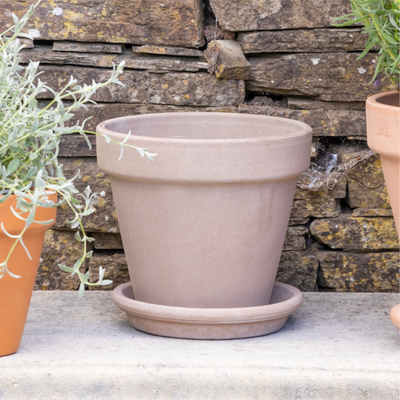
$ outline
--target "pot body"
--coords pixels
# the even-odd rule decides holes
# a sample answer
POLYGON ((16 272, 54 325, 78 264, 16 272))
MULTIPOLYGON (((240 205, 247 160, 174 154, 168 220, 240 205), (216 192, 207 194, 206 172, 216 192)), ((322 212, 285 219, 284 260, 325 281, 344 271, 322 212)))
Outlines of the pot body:
MULTIPOLYGON (((35 215, 35 221, 45 221, 53 219, 53 223, 46 225, 32 223, 24 235, 23 240, 30 254, 32 259, 29 258, 22 245, 18 243, 8 263, 8 268, 12 273, 21 276, 15 279, 6 273, 0 281, 0 356, 12 354, 18 350, 22 336, 27 316, 44 240, 45 231, 55 223, 56 213, 56 208, 38 208, 35 215)), ((9 234, 18 235, 24 228, 25 222, 16 218, 10 210, 10 206, 16 209, 17 197, 13 195, 0 205, 0 220, 9 234)), ((0 228, 0 260, 4 262, 16 239, 9 238, 0 228)), ((57 198, 55 194, 48 197, 56 203, 57 198)))
POLYGON ((105 121, 97 127, 98 132, 107 134, 117 141, 122 141, 130 129, 132 134, 127 143, 159 153, 150 163, 141 162, 134 149, 125 149, 122 159, 118 161, 120 147, 97 137, 98 166, 110 175, 113 193, 135 298, 143 302, 172 306, 206 308, 248 307, 268 304, 274 284, 291 209, 298 176, 310 166, 311 128, 305 124, 285 119, 261 116, 213 113, 178 113, 126 117, 105 121))
MULTIPOLYGON (((369 147, 380 155, 385 180, 392 209, 398 235, 400 238, 400 106, 399 102, 400 94, 398 91, 393 91, 374 95, 368 98, 366 103, 367 125, 367 137, 369 147)), ((400 329, 399 324, 399 305, 391 312, 391 317, 394 324, 400 329)))
POLYGON ((369 147, 380 155, 384 175, 398 235, 400 236, 400 163, 400 121, 399 92, 395 91, 374 95, 368 98, 366 104, 367 126, 367 138, 369 147))

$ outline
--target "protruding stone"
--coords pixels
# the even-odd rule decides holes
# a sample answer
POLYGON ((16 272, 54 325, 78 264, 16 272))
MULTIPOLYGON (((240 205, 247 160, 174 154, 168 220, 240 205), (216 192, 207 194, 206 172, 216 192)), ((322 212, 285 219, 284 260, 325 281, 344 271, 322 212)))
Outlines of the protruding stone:
POLYGON ((376 66, 374 54, 369 54, 358 61, 359 53, 300 53, 302 54, 274 55, 263 57, 249 58, 252 68, 252 79, 246 82, 246 87, 248 91, 256 93, 264 92, 273 94, 296 95, 312 97, 317 100, 332 101, 344 101, 348 102, 363 101, 371 94, 392 90, 393 86, 387 80, 383 81, 376 87, 370 84, 376 66))
POLYGON ((251 65, 244 56, 242 49, 239 43, 232 40, 216 40, 209 43, 204 53, 205 56, 210 66, 208 71, 215 74, 217 78, 236 79, 241 79, 246 80, 251 78, 251 65))
MULTIPOLYGON (((89 232, 102 232, 119 233, 118 221, 113 199, 110 181, 107 175, 98 169, 96 159, 91 158, 81 159, 66 158, 58 160, 63 166, 64 173, 67 178, 71 178, 79 172, 79 176, 75 179, 74 184, 79 191, 83 193, 87 186, 90 186, 92 193, 97 193, 97 199, 94 204, 96 211, 82 219, 84 229, 89 232)), ((67 204, 63 204, 58 208, 56 224, 56 228, 70 229, 71 225, 66 223, 66 220, 71 220, 74 216, 67 204)), ((138 153, 138 162, 145 162, 138 153)))
POLYGON ((320 261, 320 271, 318 275, 318 284, 325 288, 333 289, 338 292, 398 292, 400 284, 399 277, 399 269, 400 257, 398 252, 357 253, 325 252, 318 252, 317 256, 320 261))
POLYGON ((345 178, 336 184, 333 188, 329 188, 326 186, 322 186, 318 191, 314 191, 309 189, 302 189, 299 187, 296 188, 295 197, 293 197, 297 200, 302 200, 307 199, 311 200, 326 199, 342 199, 346 197, 346 188, 347 184, 345 178))
POLYGON ((367 162, 352 169, 348 174, 348 202, 351 208, 390 209, 390 203, 384 178, 380 159, 379 155, 372 156, 367 162))
POLYGON ((67 52, 93 53, 121 53, 122 49, 121 45, 116 44, 94 43, 85 43, 62 41, 55 41, 52 46, 52 50, 56 51, 67 52))
MULTIPOLYGON (((36 39, 48 40, 90 42, 100 42, 146 44, 164 45, 188 47, 200 47, 204 44, 202 0, 165 0, 161 1, 147 0, 115 0, 111 1, 103 0, 90 0, 88 1, 44 1, 36 8, 34 16, 30 20, 27 29, 28 33, 36 39)), ((36 3, 36 0, 30 0, 26 2, 7 0, 0 3, 0 26, 7 28, 11 26, 13 22, 11 12, 20 17, 28 10, 30 3, 36 3)))
MULTIPOLYGON (((72 275, 62 271, 57 264, 62 264, 71 267, 84 255, 84 248, 82 243, 76 241, 75 236, 75 232, 67 231, 60 231, 49 228, 46 232, 42 254, 35 284, 34 290, 78 290, 80 281, 77 275, 72 275)), ((87 267, 86 260, 80 272, 85 273, 87 267)), ((90 251, 92 247, 90 243, 88 243, 87 251, 90 251)))
POLYGON ((314 291, 317 280, 317 273, 319 262, 317 258, 312 255, 296 251, 292 251, 288 252, 283 252, 281 258, 276 280, 296 287, 302 291, 314 291))
POLYGON ((395 250, 399 250, 399 243, 395 227, 393 218, 385 217, 367 218, 369 217, 351 217, 345 215, 340 218, 315 220, 311 225, 311 233, 317 240, 333 249, 342 249, 346 251, 359 251, 363 252, 370 251, 395 250))
POLYGON ((211 0, 210 2, 215 15, 222 28, 229 31, 239 32, 263 30, 261 31, 291 29, 330 27, 333 21, 333 17, 338 17, 347 14, 351 11, 350 6, 347 0, 326 0, 322 2, 318 2, 307 0, 286 1, 282 0, 272 0, 259 2, 259 0, 234 1, 228 0, 211 0))
POLYGON ((112 284, 104 286, 89 286, 89 290, 105 290, 109 291, 114 289, 119 285, 130 281, 126 258, 124 254, 116 254, 112 255, 95 255, 91 258, 89 263, 90 279, 91 282, 96 282, 99 277, 98 273, 100 265, 106 270, 105 272, 104 279, 109 279, 113 281, 112 284))
MULTIPOLYGON (((206 73, 172 73, 158 74, 147 72, 126 70, 119 79, 125 84, 124 88, 115 84, 99 89, 92 97, 94 101, 117 103, 141 103, 164 104, 194 106, 229 106, 241 104, 245 95, 244 82, 239 80, 218 79, 206 73)), ((91 84, 93 79, 97 82, 104 82, 110 77, 111 71, 102 69, 73 67, 42 66, 40 70, 45 72, 40 78, 52 88, 58 91, 68 83, 72 74, 81 84, 91 84)), ((41 99, 51 97, 51 93, 47 92, 40 95, 41 99)))
POLYGON ((334 52, 363 51, 367 40, 367 35, 361 33, 361 29, 336 29, 282 30, 254 32, 240 32, 237 39, 241 45, 244 53, 266 53, 281 52, 285 53, 298 52, 302 53, 325 52, 334 52))
POLYGON ((141 46, 133 46, 132 49, 134 54, 148 54, 167 55, 176 56, 197 57, 203 57, 203 51, 195 49, 177 47, 159 46, 147 45, 141 46))
POLYGON ((122 240, 120 234, 104 233, 95 233, 95 231, 92 235, 95 240, 93 243, 94 248, 97 250, 123 250, 123 245, 122 240))

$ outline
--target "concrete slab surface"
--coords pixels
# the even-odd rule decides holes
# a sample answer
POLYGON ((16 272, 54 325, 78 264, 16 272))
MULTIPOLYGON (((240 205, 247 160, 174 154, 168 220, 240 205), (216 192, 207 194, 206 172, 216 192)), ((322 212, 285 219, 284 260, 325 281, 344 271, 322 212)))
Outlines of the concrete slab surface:
POLYGON ((206 341, 175 339, 154 336, 138 331, 131 327, 125 315, 113 305, 110 292, 86 292, 81 300, 76 292, 34 292, 23 339, 19 351, 11 356, 0 358, 0 399, 184 399, 265 399, 277 400, 318 399, 345 399, 400 400, 400 331, 392 325, 389 316, 390 308, 400 301, 399 294, 335 293, 304 293, 304 303, 279 332, 270 335, 248 339, 216 341, 206 341))

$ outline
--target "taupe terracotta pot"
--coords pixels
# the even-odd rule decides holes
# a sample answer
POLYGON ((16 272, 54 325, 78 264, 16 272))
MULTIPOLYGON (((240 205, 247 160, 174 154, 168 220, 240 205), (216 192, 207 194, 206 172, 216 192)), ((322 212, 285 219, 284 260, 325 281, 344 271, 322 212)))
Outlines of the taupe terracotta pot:
POLYGON ((123 141, 130 129, 132 134, 127 143, 146 148, 158 154, 152 162, 147 163, 139 159, 135 150, 126 148, 119 162, 120 146, 112 143, 108 144, 100 136, 97 140, 98 163, 101 169, 108 173, 110 177, 135 300, 151 304, 175 307, 204 308, 229 308, 262 306, 269 305, 289 218, 298 176, 310 166, 311 128, 303 123, 286 119, 262 116, 213 113, 172 113, 125 117, 109 120, 98 125, 97 130, 118 141, 123 141))
MULTIPOLYGON (((400 238, 400 105, 399 103, 400 95, 398 91, 393 91, 374 95, 368 98, 366 103, 367 123, 367 137, 369 147, 380 155, 384 175, 394 218, 398 235, 400 238)), ((400 329, 400 307, 398 306, 391 311, 391 317, 394 324, 400 329)))

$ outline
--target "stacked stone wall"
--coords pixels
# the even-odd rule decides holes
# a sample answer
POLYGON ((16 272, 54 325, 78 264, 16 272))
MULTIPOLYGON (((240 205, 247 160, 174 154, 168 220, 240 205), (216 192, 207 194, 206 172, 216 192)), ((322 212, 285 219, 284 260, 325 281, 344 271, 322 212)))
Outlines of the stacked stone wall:
MULTIPOLYGON (((358 60, 366 39, 358 26, 340 30, 331 26, 332 18, 349 12, 348 0, 274 0, 268 1, 188 0, 89 0, 81 1, 43 0, 29 26, 29 32, 34 38, 22 53, 22 62, 41 61, 42 79, 56 89, 67 83, 71 74, 81 82, 102 81, 109 76, 113 63, 126 62, 125 71, 121 79, 126 88, 108 86, 93 96, 98 104, 76 114, 76 120, 92 116, 86 127, 92 131, 100 121, 119 116, 151 113, 201 111, 259 114, 304 121, 313 127, 312 164, 309 171, 301 177, 294 202, 277 279, 305 290, 399 292, 399 247, 379 157, 370 152, 366 144, 364 101, 369 95, 392 89, 386 80, 377 86, 369 84, 373 75, 376 53, 358 60)), ((96 165, 95 140, 91 151, 78 134, 63 138, 59 156, 68 176, 81 170, 75 185, 82 190, 88 185, 99 194, 95 213, 84 221, 85 228, 96 240, 91 244, 95 255, 86 264, 95 280, 99 265, 106 267, 108 276, 114 282, 111 286, 94 289, 109 290, 129 279, 109 178, 96 165)), ((36 285, 37 290, 77 290, 78 280, 61 272, 56 264, 70 264, 80 256, 80 244, 74 241, 74 233, 65 222, 69 215, 67 209, 60 207, 55 227, 47 233, 36 285)), ((10 11, 21 16, 32 1, 24 2, 7 0, 0 3, 0 26, 7 27, 11 22, 10 11)), ((43 93, 40 100, 44 105, 49 99, 49 93, 43 93)))

